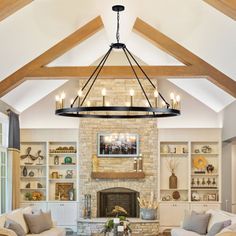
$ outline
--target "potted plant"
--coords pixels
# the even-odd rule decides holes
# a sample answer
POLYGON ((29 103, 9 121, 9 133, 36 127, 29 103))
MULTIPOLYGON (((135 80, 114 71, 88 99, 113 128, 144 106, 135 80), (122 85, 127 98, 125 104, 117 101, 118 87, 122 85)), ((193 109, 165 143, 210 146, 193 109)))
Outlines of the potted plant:
POLYGON ((118 236, 119 234, 118 230, 118 226, 121 226, 121 229, 123 229, 122 234, 123 235, 127 236, 131 234, 131 229, 129 226, 129 221, 126 219, 127 211, 123 208, 119 206, 114 206, 116 207, 112 210, 112 214, 116 215, 114 216, 116 217, 112 219, 108 219, 104 226, 104 229, 101 231, 107 236, 118 236))
POLYGON ((138 197, 138 200, 140 208, 140 215, 142 219, 147 220, 155 220, 157 217, 157 211, 159 204, 154 198, 153 192, 152 192, 149 200, 143 197, 141 198, 138 197))

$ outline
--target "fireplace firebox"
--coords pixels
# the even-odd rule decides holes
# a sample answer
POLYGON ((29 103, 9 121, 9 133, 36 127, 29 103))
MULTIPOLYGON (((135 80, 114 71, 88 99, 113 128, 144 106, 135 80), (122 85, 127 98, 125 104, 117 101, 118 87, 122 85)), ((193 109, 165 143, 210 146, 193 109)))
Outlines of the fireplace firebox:
POLYGON ((112 211, 116 205, 124 208, 127 212, 127 216, 130 217, 139 217, 139 205, 137 199, 139 196, 139 192, 130 189, 117 187, 119 188, 111 188, 100 191, 97 194, 97 217, 109 217, 113 216, 112 211))

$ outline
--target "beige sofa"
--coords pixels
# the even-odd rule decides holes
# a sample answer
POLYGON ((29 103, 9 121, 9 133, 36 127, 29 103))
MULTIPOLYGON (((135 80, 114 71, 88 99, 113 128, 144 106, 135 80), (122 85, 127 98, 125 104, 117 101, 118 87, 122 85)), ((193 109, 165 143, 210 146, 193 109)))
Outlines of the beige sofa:
POLYGON ((0 235, 12 236, 17 236, 14 231, 4 228, 4 226, 6 219, 10 219, 15 221, 16 222, 21 225, 25 232, 27 236, 34 236, 38 235, 43 236, 66 236, 65 229, 54 226, 49 230, 45 231, 40 234, 30 234, 29 231, 28 227, 24 219, 23 213, 28 214, 32 213, 32 209, 33 208, 29 207, 23 209, 18 209, 6 214, 0 216, 0 235))
MULTIPOLYGON (((229 213, 221 210, 208 210, 206 213, 212 214, 208 225, 207 231, 208 233, 210 229, 215 223, 220 222, 227 220, 231 220, 231 224, 230 226, 223 229, 217 236, 226 235, 232 235, 236 236, 236 214, 229 213), (224 233, 229 233, 227 234, 222 234, 224 233)), ((172 229, 171 234, 173 236, 200 236, 200 235, 194 232, 185 230, 181 226, 180 228, 176 228, 172 229)))

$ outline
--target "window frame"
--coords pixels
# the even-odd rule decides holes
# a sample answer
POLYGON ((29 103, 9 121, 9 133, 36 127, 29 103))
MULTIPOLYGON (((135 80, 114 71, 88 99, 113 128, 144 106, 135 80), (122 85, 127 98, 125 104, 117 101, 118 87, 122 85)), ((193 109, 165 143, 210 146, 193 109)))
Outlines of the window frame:
POLYGON ((3 164, 3 160, 1 157, 0 164, 0 214, 7 212, 9 209, 10 201, 11 201, 9 197, 10 196, 9 180, 9 170, 10 170, 9 166, 9 162, 7 154, 8 142, 8 136, 9 120, 8 116, 0 112, 0 122, 2 125, 2 134, 1 132, 2 139, 2 143, 0 143, 0 158, 3 152, 4 153, 5 159, 4 163, 3 164), (4 195, 4 199, 2 199, 2 195, 1 195, 3 191, 2 190, 4 190, 5 194, 4 195), (4 189, 3 189, 2 188, 2 184, 4 181, 4 189), (2 175, 2 173, 4 170, 4 175, 2 175), (4 207, 1 206, 4 204, 4 207))

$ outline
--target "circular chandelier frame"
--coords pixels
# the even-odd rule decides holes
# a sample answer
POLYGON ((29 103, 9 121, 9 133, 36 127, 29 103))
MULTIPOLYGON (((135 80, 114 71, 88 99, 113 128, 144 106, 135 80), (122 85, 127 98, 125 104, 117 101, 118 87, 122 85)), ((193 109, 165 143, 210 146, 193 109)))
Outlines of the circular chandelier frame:
POLYGON ((117 29, 116 36, 117 42, 110 45, 110 47, 89 78, 81 89, 81 94, 87 87, 87 91, 80 103, 81 96, 77 95, 71 104, 71 106, 67 108, 61 107, 56 109, 55 114, 57 115, 69 117, 94 118, 119 119, 142 118, 152 118, 171 117, 180 115, 180 110, 174 107, 170 107, 170 105, 162 95, 159 91, 158 94, 162 100, 165 106, 161 108, 153 107, 147 94, 136 71, 132 62, 137 66, 144 76, 156 91, 156 87, 148 76, 128 49, 124 43, 120 43, 119 26, 119 12, 124 11, 125 7, 121 5, 116 5, 112 7, 113 11, 117 12, 117 29), (147 102, 148 106, 133 106, 132 103, 128 106, 106 106, 103 100, 103 106, 83 106, 100 73, 110 54, 113 49, 117 49, 123 51, 127 60, 145 98, 147 102), (79 101, 77 107, 74 106, 77 100, 79 101), (87 85, 92 81, 90 86, 87 85), (102 111, 105 114, 101 114, 102 111))

